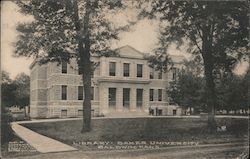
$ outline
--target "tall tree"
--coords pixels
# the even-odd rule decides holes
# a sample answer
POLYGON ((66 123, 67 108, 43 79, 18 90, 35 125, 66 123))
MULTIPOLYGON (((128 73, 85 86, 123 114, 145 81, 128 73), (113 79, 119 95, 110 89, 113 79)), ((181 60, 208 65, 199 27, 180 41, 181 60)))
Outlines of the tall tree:
POLYGON ((16 105, 17 105, 22 108, 23 107, 24 107, 29 105, 30 93, 30 77, 24 73, 19 73, 21 74, 18 74, 13 82, 13 83, 16 87, 15 93, 16 99, 16 105))
POLYGON ((233 110, 236 114, 236 111, 241 109, 242 110, 246 112, 248 108, 248 102, 247 104, 248 98, 249 71, 247 71, 247 72, 244 76, 240 75, 231 74, 227 74, 221 77, 220 81, 217 83, 216 87, 217 103, 216 103, 218 108, 221 110, 226 110, 227 112, 228 113, 233 110))
POLYGON ((2 77, 1 94, 2 92, 1 99, 2 105, 6 107, 10 107, 15 105, 21 108, 29 105, 30 87, 30 80, 29 76, 24 73, 22 73, 18 74, 14 80, 11 80, 7 71, 2 71, 2 77))
POLYGON ((170 98, 171 102, 177 104, 183 108, 186 109, 190 108, 190 113, 195 113, 200 111, 200 110, 204 111, 208 108, 206 108, 206 104, 204 100, 204 85, 205 87, 204 78, 200 75, 202 75, 200 71, 201 67, 197 65, 196 65, 194 61, 187 61, 184 63, 184 67, 178 74, 178 78, 170 83, 170 85, 168 89, 167 88, 167 92, 170 98), (191 112, 191 108, 193 108, 195 112, 191 112))
POLYGON ((90 58, 91 54, 102 55, 108 56, 111 51, 110 48, 110 41, 118 38, 118 31, 128 28, 119 26, 113 25, 108 15, 115 14, 115 11, 123 7, 121 0, 86 0, 82 1, 78 0, 32 0, 28 1, 17 1, 16 3, 20 8, 21 13, 32 15, 35 20, 31 23, 22 24, 18 25, 17 30, 20 34, 16 46, 16 55, 40 58, 40 62, 45 63, 49 61, 56 61, 60 63, 63 60, 68 62, 72 58, 77 58, 78 68, 82 70, 82 77, 83 79, 85 96, 83 104, 83 127, 82 132, 89 131, 91 130, 91 99, 90 95, 91 79, 91 62, 90 58))
MULTIPOLYGON (((209 1, 176 1, 154 0, 146 0, 150 5, 140 5, 144 8, 141 14, 142 17, 159 18, 161 22, 160 48, 166 48, 174 41, 178 46, 185 45, 189 47, 188 51, 197 56, 201 56, 204 64, 204 72, 206 83, 206 87, 207 105, 210 107, 208 124, 211 128, 215 127, 214 115, 215 113, 215 103, 216 99, 215 92, 214 71, 216 67, 225 68, 226 71, 232 69, 233 64, 241 57, 247 54, 248 50, 247 46, 249 46, 249 38, 248 34, 249 28, 249 19, 248 15, 249 9, 249 5, 247 1, 219 1, 215 2, 209 1)), ((162 52, 162 54, 166 54, 166 52, 162 52)))
POLYGON ((2 80, 1 85, 1 103, 3 107, 3 108, 10 107, 16 104, 16 86, 10 78, 9 75, 9 73, 5 71, 2 71, 1 75, 2 77, 1 82, 2 80))
POLYGON ((4 144, 9 142, 13 137, 13 133, 11 129, 10 123, 12 122, 12 118, 7 108, 14 105, 15 103, 15 87, 12 82, 12 81, 9 76, 9 73, 5 71, 2 71, 1 74, 1 113, 1 135, 1 144, 4 144))

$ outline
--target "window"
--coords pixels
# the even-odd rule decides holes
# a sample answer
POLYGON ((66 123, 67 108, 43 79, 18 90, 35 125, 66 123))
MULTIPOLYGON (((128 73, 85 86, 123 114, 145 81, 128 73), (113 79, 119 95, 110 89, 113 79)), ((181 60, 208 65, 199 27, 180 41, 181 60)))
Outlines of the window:
POLYGON ((150 79, 154 79, 154 69, 152 68, 150 68, 150 79))
POLYGON ((91 100, 94 100, 94 87, 91 87, 90 92, 90 96, 91 100))
POLYGON ((62 85, 62 90, 61 94, 62 92, 61 96, 62 100, 67 100, 67 86, 66 85, 62 85))
POLYGON ((172 68, 172 80, 176 80, 177 73, 177 69, 176 68, 172 68))
POLYGON ((136 105, 139 109, 140 108, 142 107, 143 99, 143 89, 137 89, 136 92, 136 105))
POLYGON ((78 74, 81 75, 82 73, 82 68, 78 67, 78 74))
POLYGON ((91 71, 91 78, 94 78, 94 73, 95 72, 91 71))
POLYGON ((94 117, 95 115, 95 110, 93 109, 91 109, 91 117, 94 117))
POLYGON ((158 74, 158 79, 162 79, 162 71, 159 71, 158 74))
POLYGON ((137 77, 142 77, 143 69, 143 65, 141 64, 137 64, 137 77))
POLYGON ((90 74, 91 78, 94 78, 94 75, 95 69, 97 65, 94 63, 92 63, 91 65, 91 69, 90 72, 91 70, 90 74))
POLYGON ((154 90, 152 89, 150 89, 150 101, 154 101, 154 90))
POLYGON ((83 86, 78 86, 78 100, 83 100, 83 86))
POLYGON ((158 115, 161 116, 162 114, 162 109, 159 109, 158 111, 158 115))
POLYGON ((123 76, 125 77, 129 77, 129 63, 124 63, 123 66, 123 76))
POLYGON ((177 113, 177 111, 175 110, 173 110, 173 115, 176 115, 177 113))
POLYGON ((66 61, 62 61, 62 73, 67 73, 67 62, 66 61))
POLYGON ((174 98, 169 97, 169 104, 171 105, 175 105, 175 103, 173 99, 174 98))
POLYGON ((67 110, 61 110, 61 116, 62 118, 66 118, 67 116, 67 110))
POLYGON ((162 89, 158 89, 158 101, 162 101, 162 89))
POLYGON ((116 88, 109 88, 109 107, 114 108, 116 107, 116 88))
POLYGON ((123 88, 123 107, 128 108, 129 108, 130 104, 129 106, 130 102, 130 89, 128 88, 123 88))
POLYGON ((114 62, 110 62, 109 65, 109 75, 111 76, 115 76, 116 74, 116 63, 114 62))
POLYGON ((83 110, 78 110, 78 116, 82 117, 83 115, 83 110))

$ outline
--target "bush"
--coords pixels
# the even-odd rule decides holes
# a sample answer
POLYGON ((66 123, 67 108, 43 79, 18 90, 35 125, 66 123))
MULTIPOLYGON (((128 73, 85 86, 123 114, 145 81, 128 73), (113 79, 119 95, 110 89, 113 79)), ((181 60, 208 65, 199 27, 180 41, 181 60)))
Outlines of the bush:
POLYGON ((14 137, 13 131, 12 131, 10 123, 13 121, 11 115, 8 111, 4 106, 2 106, 1 117, 1 140, 2 144, 6 143, 12 140, 14 137))

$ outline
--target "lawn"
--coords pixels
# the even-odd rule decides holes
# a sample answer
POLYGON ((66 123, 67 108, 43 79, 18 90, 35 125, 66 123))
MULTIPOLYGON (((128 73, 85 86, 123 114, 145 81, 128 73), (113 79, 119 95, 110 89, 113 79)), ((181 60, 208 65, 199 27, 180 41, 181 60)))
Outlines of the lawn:
MULTIPOLYGON (((210 133, 207 129, 207 120, 202 118, 135 118, 100 119, 92 119, 92 131, 87 133, 81 134, 82 120, 62 121, 42 123, 36 123, 22 124, 26 127, 39 133, 44 135, 58 140, 68 144, 73 145, 78 142, 95 141, 108 141, 114 143, 118 141, 149 141, 182 142, 190 142, 209 143, 232 142, 235 140, 247 141, 248 131, 248 119, 216 119, 218 125, 227 125, 227 131, 210 133)), ((89 148, 96 148, 92 145, 88 145, 89 148)))

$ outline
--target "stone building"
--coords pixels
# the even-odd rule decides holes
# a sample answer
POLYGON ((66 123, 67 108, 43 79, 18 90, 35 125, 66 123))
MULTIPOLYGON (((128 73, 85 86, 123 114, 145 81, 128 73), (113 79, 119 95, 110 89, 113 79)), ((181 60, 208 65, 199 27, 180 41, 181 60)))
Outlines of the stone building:
MULTIPOLYGON (((171 71, 164 73, 151 69, 144 58, 147 54, 140 52, 129 46, 126 46, 116 49, 118 56, 114 57, 104 57, 92 56, 91 60, 99 64, 93 74, 91 92, 92 115, 95 116, 101 116, 99 115, 110 116, 116 114, 126 114, 147 115, 150 109, 152 111, 156 110, 158 115, 172 115, 179 114, 178 107, 169 105, 166 90, 170 81, 175 80, 178 70, 182 65, 183 57, 177 56, 173 56, 172 59, 175 62, 174 67, 171 71)), ((70 63, 62 62, 61 64, 49 62, 40 66, 36 60, 30 65, 31 73, 31 84, 30 88, 31 92, 30 105, 30 114, 31 118, 75 117, 82 116, 82 106, 84 94, 81 73, 78 69, 76 61, 73 58, 70 63)))

